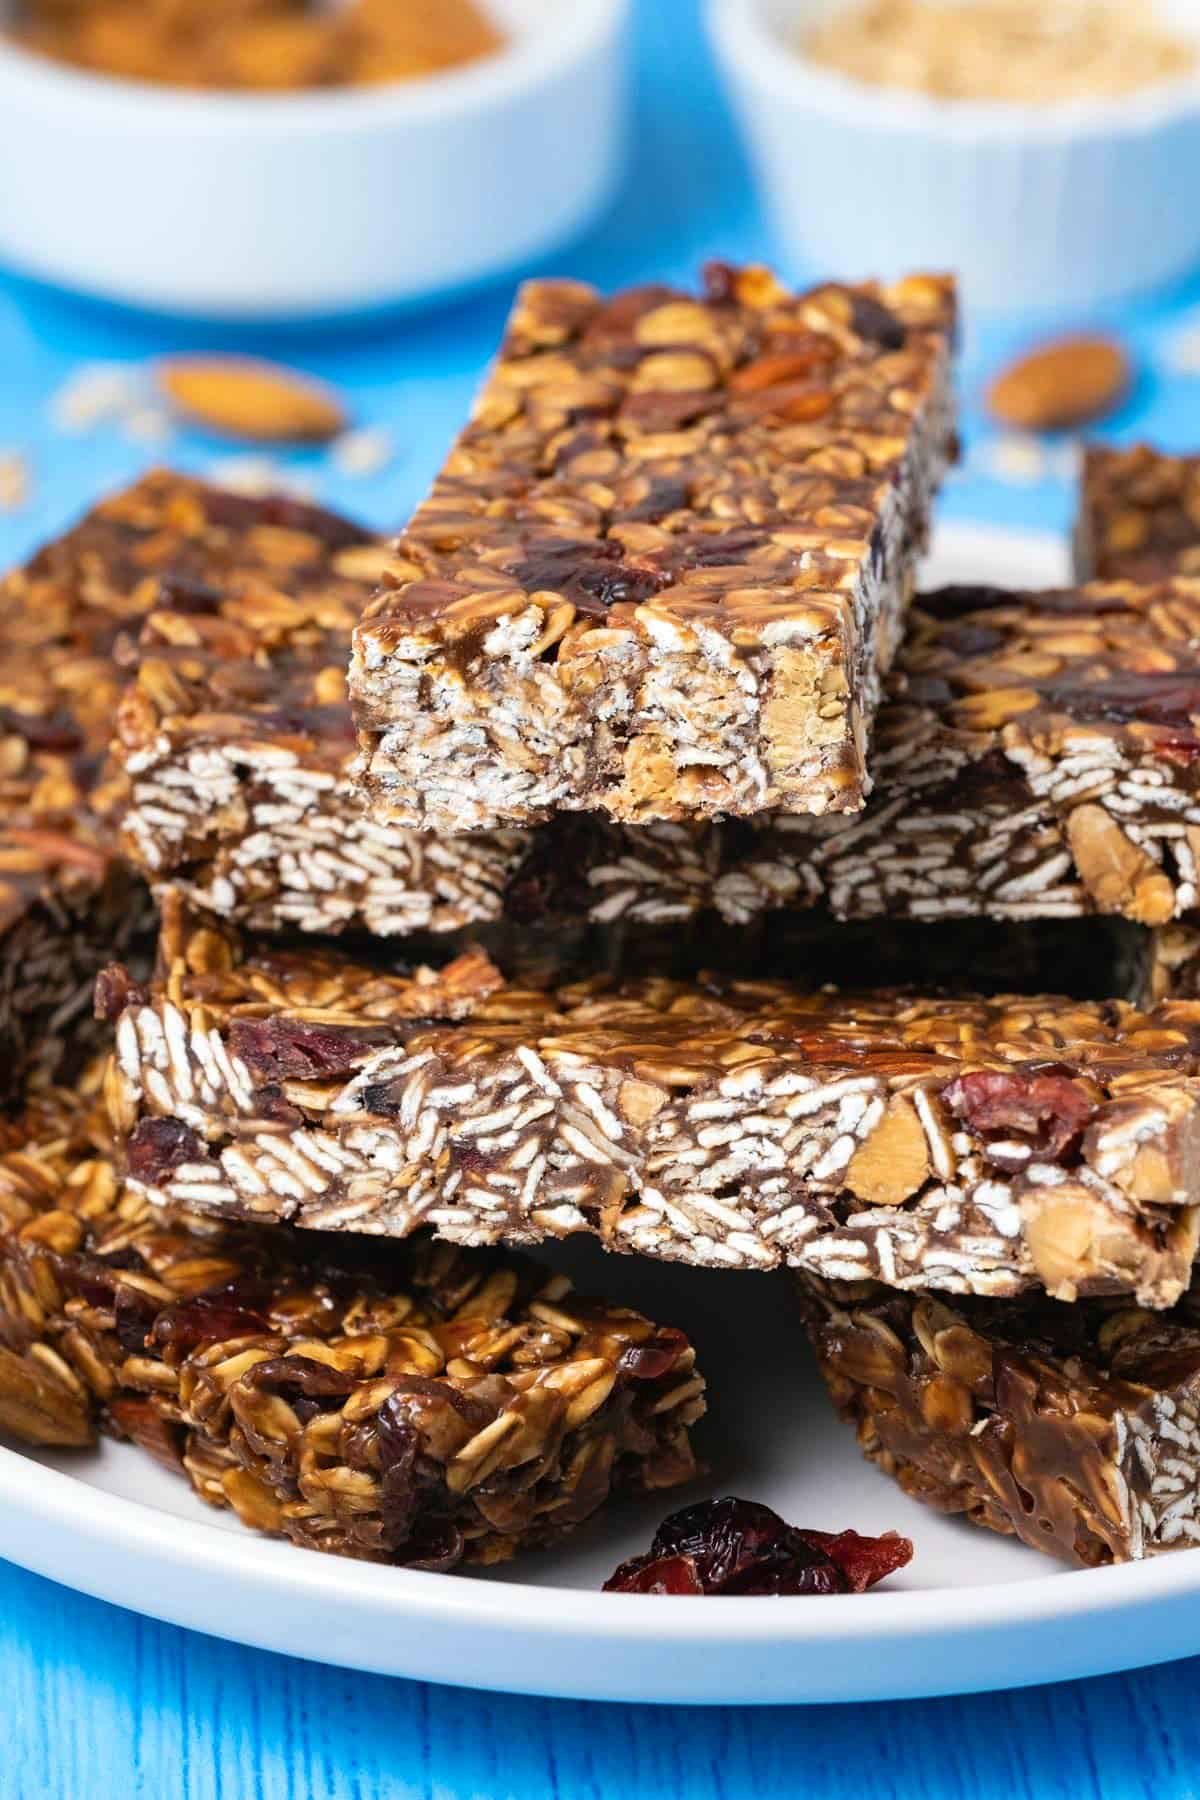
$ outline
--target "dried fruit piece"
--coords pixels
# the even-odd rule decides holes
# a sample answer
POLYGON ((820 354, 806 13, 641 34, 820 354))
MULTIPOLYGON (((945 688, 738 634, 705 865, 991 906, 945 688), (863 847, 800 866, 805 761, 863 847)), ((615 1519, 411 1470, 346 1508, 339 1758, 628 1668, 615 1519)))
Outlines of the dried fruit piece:
POLYGON ((1092 1113, 1092 1102, 1080 1082, 1058 1072, 980 1070, 959 1077, 946 1087, 942 1096, 953 1113, 979 1133, 997 1133, 997 1140, 988 1145, 989 1158, 1003 1168, 1023 1167, 1033 1155, 1043 1160, 1062 1161, 1082 1132, 1092 1113))
POLYGON ((635 1593, 799 1596, 862 1592, 912 1560, 912 1542, 892 1532, 874 1539, 851 1532, 836 1534, 793 1527, 766 1505, 730 1496, 681 1509, 664 1520, 657 1530, 649 1552, 622 1563, 605 1584, 605 1591, 635 1593))
POLYGON ((316 441, 331 439, 345 428, 348 418, 333 390, 289 368, 251 359, 234 357, 194 357, 167 360, 158 366, 158 383, 177 410, 188 418, 219 433, 263 442, 316 441))
POLYGON ((988 394, 988 408, 1001 423, 1020 429, 1038 431, 1072 427, 1100 417, 1114 410, 1128 391, 1132 372, 1126 351, 1114 339, 1098 336, 1081 336, 1050 343, 1016 360, 993 382, 988 394))

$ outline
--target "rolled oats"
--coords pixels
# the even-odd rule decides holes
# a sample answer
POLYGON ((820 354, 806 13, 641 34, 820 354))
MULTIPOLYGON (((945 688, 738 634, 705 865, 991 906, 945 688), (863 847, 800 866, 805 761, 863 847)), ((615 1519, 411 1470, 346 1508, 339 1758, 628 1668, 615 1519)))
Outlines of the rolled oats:
POLYGON ((1200 1003, 1172 1002, 1145 1014, 1123 1002, 809 994, 778 982, 589 979, 546 992, 502 985, 476 956, 435 971, 397 974, 312 954, 288 957, 208 928, 198 934, 182 909, 169 905, 157 985, 116 991, 117 1052, 107 1085, 113 1122, 127 1145, 131 1185, 160 1205, 331 1230, 403 1237, 423 1224, 459 1243, 525 1242, 592 1231, 611 1247, 716 1267, 768 1267, 785 1262, 830 1276, 875 1276, 897 1286, 1009 1295, 1039 1284, 1066 1300, 1090 1292, 1131 1291, 1150 1306, 1170 1305, 1187 1282, 1200 1227, 1193 1149, 1200 1126, 1200 1003))
POLYGON ((1200 1294, 1194 1287, 1168 1312, 1152 1313, 1118 1298, 1088 1300, 1066 1309, 1038 1297, 1000 1303, 889 1292, 870 1283, 829 1283, 801 1277, 801 1300, 817 1357, 834 1403, 856 1430, 862 1450, 917 1500, 1021 1539, 1034 1548, 1083 1566, 1128 1561, 1200 1543, 1200 1294))
POLYGON ((685 1335, 626 1309, 574 1296, 567 1281, 514 1257, 468 1252, 424 1239, 362 1257, 346 1242, 333 1257, 316 1240, 178 1215, 165 1219, 117 1178, 104 1122, 89 1099, 47 1089, 20 1119, 0 1126, 0 1426, 30 1442, 73 1448, 92 1442, 98 1430, 131 1439, 246 1522, 304 1546, 367 1559, 448 1567, 461 1560, 495 1561, 554 1539, 592 1515, 617 1488, 674 1486, 694 1473, 687 1428, 702 1413, 704 1385, 685 1335))

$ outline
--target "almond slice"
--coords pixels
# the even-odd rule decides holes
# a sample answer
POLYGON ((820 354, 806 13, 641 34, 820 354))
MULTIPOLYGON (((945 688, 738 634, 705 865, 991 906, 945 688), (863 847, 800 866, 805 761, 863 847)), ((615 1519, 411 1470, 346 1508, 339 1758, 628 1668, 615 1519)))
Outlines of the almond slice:
POLYGON ((221 434, 267 442, 325 441, 339 434, 347 423, 345 411, 331 389, 289 368, 247 358, 229 357, 174 358, 158 365, 158 383, 179 414, 221 434))

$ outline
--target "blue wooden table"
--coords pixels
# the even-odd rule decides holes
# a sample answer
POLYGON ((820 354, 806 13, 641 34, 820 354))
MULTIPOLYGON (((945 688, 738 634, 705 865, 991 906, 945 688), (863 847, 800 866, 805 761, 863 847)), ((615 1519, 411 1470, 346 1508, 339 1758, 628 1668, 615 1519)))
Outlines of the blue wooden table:
MULTIPOLYGON (((0 1800, 451 1800, 668 1796, 854 1795, 856 1800, 927 1795, 1183 1800, 1200 1792, 1200 1728, 1194 1696, 1200 1663, 1031 1692, 867 1708, 686 1712, 509 1699, 356 1676, 240 1649, 138 1619, 0 1563, 0 1800)), ((83 367, 111 363, 137 369, 167 350, 230 346, 285 357, 335 381, 363 425, 387 427, 397 448, 393 462, 371 477, 351 477, 311 452, 287 456, 280 472, 384 528, 398 523, 423 490, 494 344, 507 302, 507 287, 424 314, 363 321, 348 330, 231 332, 134 317, 0 278, 0 459, 15 451, 31 470, 28 503, 0 516, 0 560, 8 562, 60 527, 100 489, 120 483, 160 456, 203 474, 228 456, 228 448, 194 435, 149 448, 124 416, 101 421, 88 433, 65 432, 57 398, 83 367)), ((769 255, 771 249, 700 37, 694 0, 643 0, 637 33, 637 141, 618 204, 590 235, 557 258, 559 269, 610 286, 651 277, 687 279, 703 257, 769 255)), ((944 502, 951 517, 1061 530, 1071 513, 1070 445, 1039 451, 988 436, 977 403, 981 383, 1014 347, 1051 321, 971 322, 964 351, 968 460, 944 502)), ((1146 434, 1173 448, 1200 445, 1200 280, 1174 294, 1090 321, 1117 327, 1138 355, 1139 382, 1126 410, 1106 428, 1118 440, 1146 434)))

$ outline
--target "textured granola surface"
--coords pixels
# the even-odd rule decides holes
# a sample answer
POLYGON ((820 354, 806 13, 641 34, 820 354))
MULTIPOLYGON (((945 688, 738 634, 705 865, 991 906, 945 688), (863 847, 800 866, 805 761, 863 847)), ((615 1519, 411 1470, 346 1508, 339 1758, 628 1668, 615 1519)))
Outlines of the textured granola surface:
MULTIPOLYGON (((364 931, 382 935, 448 930, 501 915, 503 890, 524 849, 516 833, 447 837, 377 826, 365 816, 349 781, 355 743, 345 684, 351 630, 383 568, 384 546, 360 527, 322 510, 284 501, 232 497, 184 477, 160 476, 110 504, 160 576, 123 658, 131 675, 119 709, 115 754, 129 784, 121 842, 132 863, 154 884, 168 878, 197 904, 261 930, 364 931)), ((127 541, 112 537, 112 582, 128 582, 131 552, 127 541)))
POLYGON ((877 793, 860 819, 813 822, 774 817, 726 879, 725 911, 752 909, 759 887, 770 897, 785 883, 847 917, 893 914, 930 919, 983 914, 1008 919, 1107 913, 1157 927, 1189 913, 1200 903, 1200 742, 1195 662, 1200 633, 1200 584, 1181 578, 1147 588, 1119 582, 1032 594, 983 588, 953 588, 926 595, 914 605, 890 700, 881 712, 875 747, 877 793))
POLYGON ((116 857, 110 814, 121 793, 121 780, 105 763, 122 678, 115 659, 117 641, 146 604, 146 563, 138 564, 120 500, 103 503, 75 527, 0 579, 0 998, 0 1064, 10 1094, 32 1060, 52 1067, 87 1048, 86 1011, 91 982, 105 958, 124 952, 147 917, 147 901, 116 857))
POLYGON ((459 831, 534 822, 557 810, 597 809, 625 821, 755 813, 774 804, 814 813, 857 809, 867 789, 866 744, 881 679, 895 649, 933 493, 954 447, 948 368, 954 321, 953 284, 924 275, 886 287, 829 285, 794 296, 763 269, 710 265, 700 299, 662 286, 631 290, 608 301, 578 282, 535 282, 521 290, 496 367, 431 493, 400 541, 392 567, 357 633, 350 677, 367 799, 380 820, 459 831))
POLYGON ((693 1472, 687 1427, 703 1410, 703 1384, 684 1334, 621 1308, 575 1297, 567 1281, 518 1259, 419 1240, 360 1253, 358 1244, 158 1213, 117 1177, 104 1119, 90 1100, 48 1089, 0 1135, 0 1427, 32 1443, 81 1447, 100 1429, 131 1439, 190 1478, 204 1499, 233 1507, 245 1522, 308 1547, 373 1559, 447 1567, 462 1559, 495 1560, 551 1539, 587 1518, 617 1486, 669 1487, 693 1472))
POLYGON ((248 946, 168 911, 160 979, 148 994, 114 976, 104 984, 107 1009, 119 1022, 108 1099, 134 1185, 159 1203, 320 1228, 403 1236, 425 1224, 455 1242, 526 1242, 588 1230, 616 1248, 717 1267, 766 1267, 785 1261, 825 1275, 1000 1294, 1040 1285, 1061 1296, 1129 1289, 1154 1306, 1170 1305, 1186 1283, 1197 1242, 1200 1004, 1173 1001, 1145 1014, 1127 1003, 1035 998, 962 999, 802 992, 781 982, 593 979, 541 992, 504 985, 477 954, 435 971, 399 972, 248 946))
POLYGON ((1077 1564, 1092 1566, 1200 1544, 1200 1293, 1193 1288, 1167 1313, 1152 1313, 1115 1298, 1066 1306, 1040 1298, 998 1303, 893 1293, 872 1284, 828 1284, 801 1278, 801 1299, 820 1366, 836 1406, 856 1428, 862 1449, 914 1497, 1077 1564))
POLYGON ((1122 449, 1088 445, 1083 463, 1081 504, 1075 532, 1076 575, 1081 581, 1095 578, 1156 582, 1175 574, 1200 577, 1200 457, 1167 455, 1144 444, 1122 449))

